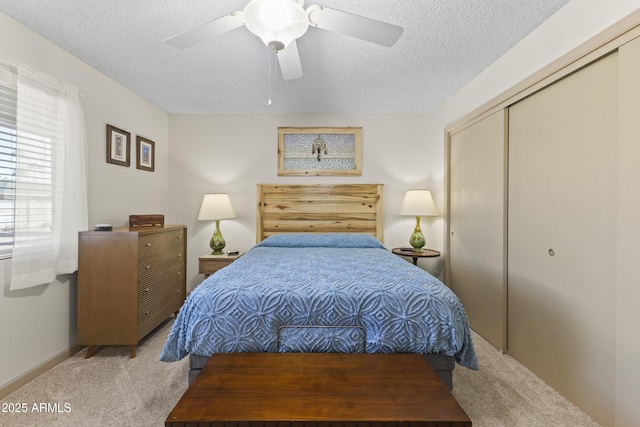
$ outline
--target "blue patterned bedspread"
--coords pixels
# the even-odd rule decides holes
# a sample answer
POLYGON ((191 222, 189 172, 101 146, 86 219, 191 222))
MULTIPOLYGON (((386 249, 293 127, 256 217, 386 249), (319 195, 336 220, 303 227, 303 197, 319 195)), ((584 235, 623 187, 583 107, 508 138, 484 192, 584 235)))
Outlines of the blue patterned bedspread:
POLYGON ((180 312, 164 345, 160 358, 164 361, 177 361, 190 353, 207 356, 217 353, 240 352, 271 352, 288 351, 394 353, 437 353, 454 357, 460 365, 478 370, 476 357, 466 316, 460 301, 450 289, 425 271, 392 254, 371 236, 354 234, 303 235, 284 234, 267 238, 230 265, 210 276, 190 294, 180 312))

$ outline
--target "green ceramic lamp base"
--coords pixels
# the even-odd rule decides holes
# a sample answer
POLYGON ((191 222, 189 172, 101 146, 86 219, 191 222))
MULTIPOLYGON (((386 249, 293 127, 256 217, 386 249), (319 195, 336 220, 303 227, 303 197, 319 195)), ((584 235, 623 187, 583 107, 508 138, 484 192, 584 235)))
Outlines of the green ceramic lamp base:
POLYGON ((425 239, 423 234, 420 228, 420 217, 416 215, 416 226, 412 234, 411 234, 409 242, 412 247, 412 251, 417 253, 423 252, 423 248, 425 245, 425 239))
POLYGON ((220 220, 216 220, 216 229, 211 238, 210 242, 210 246, 212 250, 214 255, 219 255, 223 253, 222 250, 227 245, 220 231, 219 224, 220 220))

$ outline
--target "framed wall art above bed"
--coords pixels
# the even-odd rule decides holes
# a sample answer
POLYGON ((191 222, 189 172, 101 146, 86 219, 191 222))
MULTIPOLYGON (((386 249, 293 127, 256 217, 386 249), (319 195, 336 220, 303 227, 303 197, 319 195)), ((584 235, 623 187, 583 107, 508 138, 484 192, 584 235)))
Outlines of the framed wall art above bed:
POLYGON ((358 176, 362 175, 361 159, 362 155, 362 127, 341 127, 299 128, 279 127, 278 132, 278 176, 358 176))

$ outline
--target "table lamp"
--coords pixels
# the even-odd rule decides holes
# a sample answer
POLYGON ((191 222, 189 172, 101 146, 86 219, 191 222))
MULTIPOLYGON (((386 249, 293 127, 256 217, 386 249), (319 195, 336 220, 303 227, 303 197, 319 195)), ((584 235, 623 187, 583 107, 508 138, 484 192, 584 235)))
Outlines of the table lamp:
POLYGON ((422 249, 425 245, 425 239, 420 227, 420 216, 438 216, 438 211, 429 190, 410 190, 406 192, 399 214, 399 215, 414 216, 416 217, 416 225, 414 230, 410 237, 409 241, 413 252, 422 252, 422 249))
POLYGON ((212 250, 212 254, 222 254, 222 250, 226 244, 219 227, 220 220, 227 219, 231 219, 236 217, 228 194, 224 193, 218 193, 214 194, 206 194, 203 199, 197 220, 215 220, 216 225, 216 229, 211 238, 210 242, 210 246, 212 250))

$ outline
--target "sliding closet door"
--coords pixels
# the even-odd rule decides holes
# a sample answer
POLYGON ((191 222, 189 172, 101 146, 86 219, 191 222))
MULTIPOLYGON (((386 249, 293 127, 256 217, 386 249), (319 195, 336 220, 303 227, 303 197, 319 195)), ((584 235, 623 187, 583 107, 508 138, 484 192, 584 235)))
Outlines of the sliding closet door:
POLYGON ((618 53, 613 53, 513 105, 509 110, 508 331, 509 352, 532 371, 580 407, 590 409, 590 414, 603 424, 613 425, 614 372, 615 368, 616 217, 617 171, 616 165, 617 129, 618 53))
POLYGON ((505 261, 505 222, 504 218, 506 111, 502 110, 450 136, 449 155, 449 208, 448 213, 449 265, 448 284, 460 299, 467 313, 471 328, 500 350, 506 350, 506 297, 504 265, 505 261))
POLYGON ((640 169, 639 165, 640 157, 640 36, 619 48, 620 70, 619 90, 620 96, 620 121, 618 151, 618 247, 616 256, 618 265, 617 274, 617 304, 616 308, 617 320, 616 365, 616 425, 621 426, 640 425, 640 406, 637 401, 640 394, 640 340, 632 337, 637 337, 640 323, 640 313, 637 306, 640 301, 640 289, 638 277, 638 245, 640 241, 640 222, 637 217, 640 210, 640 169))

